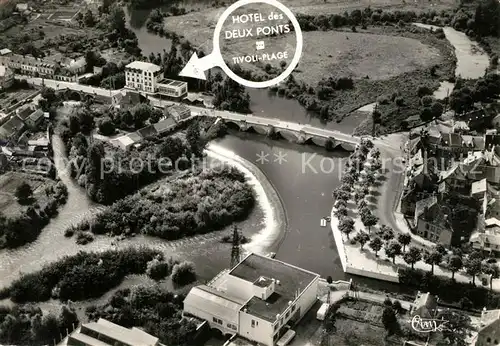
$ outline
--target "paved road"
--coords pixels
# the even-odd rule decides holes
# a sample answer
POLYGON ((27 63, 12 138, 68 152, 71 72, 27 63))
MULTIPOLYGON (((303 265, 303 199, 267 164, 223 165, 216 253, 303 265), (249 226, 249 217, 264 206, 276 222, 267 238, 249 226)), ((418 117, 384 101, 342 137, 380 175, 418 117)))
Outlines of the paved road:
MULTIPOLYGON (((326 130, 308 125, 285 121, 275 118, 261 117, 250 114, 240 114, 226 111, 214 110, 208 110, 202 107, 189 106, 193 112, 206 114, 205 115, 238 121, 244 121, 251 124, 270 125, 282 129, 287 129, 296 132, 303 132, 307 134, 323 137, 332 137, 339 141, 352 144, 359 144, 360 138, 349 135, 336 130, 326 130)), ((122 90, 109 90, 80 84, 73 82, 67 82, 38 78, 33 78, 20 75, 16 75, 16 78, 25 79, 31 84, 39 86, 43 84, 54 89, 59 90, 69 89, 102 96, 109 97, 120 92, 122 90)), ((172 104, 176 102, 162 100, 151 96, 147 96, 153 106, 161 107, 167 104, 172 104)))

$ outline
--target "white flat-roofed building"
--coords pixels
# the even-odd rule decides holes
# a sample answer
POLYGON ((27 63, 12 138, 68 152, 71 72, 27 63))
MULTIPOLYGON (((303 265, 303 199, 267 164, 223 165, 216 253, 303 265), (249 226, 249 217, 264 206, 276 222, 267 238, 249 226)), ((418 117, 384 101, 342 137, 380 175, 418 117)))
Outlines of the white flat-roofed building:
POLYGON ((135 61, 125 66, 126 87, 134 89, 151 93, 154 93, 156 89, 156 84, 163 78, 163 74, 160 66, 151 63, 139 61, 135 61))
POLYGON ((180 98, 187 95, 188 91, 187 83, 180 81, 168 79, 164 79, 159 83, 157 85, 157 92, 164 95, 175 98, 180 98))
POLYGON ((203 285, 195 287, 189 293, 184 301, 184 313, 187 317, 191 315, 206 321, 211 328, 220 330, 223 334, 236 334, 243 338, 263 345, 274 346, 278 344, 282 338, 286 338, 286 333, 301 319, 317 300, 319 275, 283 262, 267 257, 255 254, 250 254, 230 271, 223 272, 207 286, 203 285))
POLYGON ((168 79, 164 79, 162 70, 160 66, 148 62, 134 61, 126 66, 125 71, 126 87, 132 89, 149 93, 157 93, 174 98, 179 98, 187 95, 188 90, 186 82, 168 79))

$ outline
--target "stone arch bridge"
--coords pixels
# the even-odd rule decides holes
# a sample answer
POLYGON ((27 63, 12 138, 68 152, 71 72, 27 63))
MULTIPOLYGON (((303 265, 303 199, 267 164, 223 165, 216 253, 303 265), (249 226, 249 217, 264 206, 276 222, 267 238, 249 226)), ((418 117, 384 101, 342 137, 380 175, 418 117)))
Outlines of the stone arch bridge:
POLYGON ((245 115, 226 112, 219 112, 215 111, 213 115, 220 119, 230 128, 242 131, 252 131, 264 135, 280 137, 292 142, 303 144, 313 144, 324 147, 328 145, 334 148, 341 148, 349 151, 353 151, 362 138, 350 135, 336 130, 328 130, 304 124, 289 122, 271 118, 260 117, 252 115, 245 115))

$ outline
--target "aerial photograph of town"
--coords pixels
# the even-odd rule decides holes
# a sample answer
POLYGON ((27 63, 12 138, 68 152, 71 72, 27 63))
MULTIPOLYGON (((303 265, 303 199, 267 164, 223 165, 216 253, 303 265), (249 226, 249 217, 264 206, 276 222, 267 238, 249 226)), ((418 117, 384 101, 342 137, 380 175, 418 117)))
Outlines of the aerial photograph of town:
POLYGON ((500 0, 0 0, 0 346, 500 346, 500 0))

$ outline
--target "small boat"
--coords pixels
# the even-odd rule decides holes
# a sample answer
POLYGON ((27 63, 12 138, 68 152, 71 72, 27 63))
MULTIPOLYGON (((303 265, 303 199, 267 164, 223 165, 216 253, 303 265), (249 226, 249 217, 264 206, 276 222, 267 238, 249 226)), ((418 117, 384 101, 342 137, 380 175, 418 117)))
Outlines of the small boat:
POLYGON ((327 223, 326 219, 324 218, 322 218, 320 222, 321 227, 326 227, 327 223))
POLYGON ((332 217, 329 216, 325 217, 325 220, 328 222, 332 221, 331 220, 331 218, 332 217))

